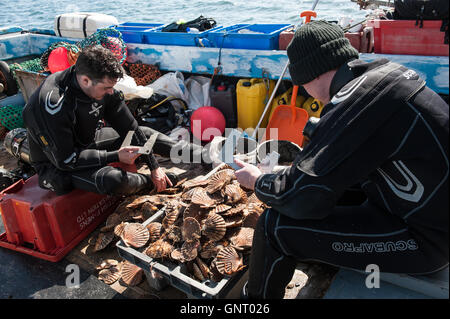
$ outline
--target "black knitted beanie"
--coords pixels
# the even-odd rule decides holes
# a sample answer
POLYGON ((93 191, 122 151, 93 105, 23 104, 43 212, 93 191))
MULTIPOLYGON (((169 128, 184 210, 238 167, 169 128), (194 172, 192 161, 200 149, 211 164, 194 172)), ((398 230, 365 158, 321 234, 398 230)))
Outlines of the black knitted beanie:
POLYGON ((358 51, 352 46, 347 38, 345 38, 343 30, 338 25, 322 20, 316 20, 302 26, 296 31, 292 40, 287 48, 287 54, 290 62, 289 69, 292 81, 296 85, 302 85, 311 81, 320 75, 336 68, 351 60, 359 57, 358 51))

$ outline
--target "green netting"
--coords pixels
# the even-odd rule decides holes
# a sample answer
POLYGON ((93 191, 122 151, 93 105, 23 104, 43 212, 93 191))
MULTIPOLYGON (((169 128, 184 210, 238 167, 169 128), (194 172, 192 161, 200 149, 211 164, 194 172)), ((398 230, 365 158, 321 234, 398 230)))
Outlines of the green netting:
POLYGON ((20 63, 15 63, 10 65, 10 70, 14 71, 15 70, 20 69, 18 70, 23 70, 33 72, 39 72, 43 71, 43 69, 40 63, 40 58, 36 58, 31 60, 30 60, 20 63))
POLYGON ((117 57, 121 64, 123 64, 127 57, 127 51, 125 42, 123 40, 121 32, 113 28, 104 28, 97 31, 97 32, 77 43, 78 46, 82 48, 93 45, 101 45, 108 49, 112 51, 115 56, 117 57))
POLYGON ((12 129, 24 127, 22 116, 22 114, 23 106, 6 105, 1 107, 0 108, 0 123, 9 130, 13 130, 12 129))

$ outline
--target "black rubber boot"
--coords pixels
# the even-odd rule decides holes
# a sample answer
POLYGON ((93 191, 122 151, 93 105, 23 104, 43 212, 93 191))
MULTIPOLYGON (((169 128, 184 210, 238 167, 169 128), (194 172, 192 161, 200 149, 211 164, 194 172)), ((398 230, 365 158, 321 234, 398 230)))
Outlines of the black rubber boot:
POLYGON ((177 175, 174 173, 170 172, 166 172, 166 175, 170 180, 173 186, 173 187, 177 184, 179 180, 178 175, 177 175))

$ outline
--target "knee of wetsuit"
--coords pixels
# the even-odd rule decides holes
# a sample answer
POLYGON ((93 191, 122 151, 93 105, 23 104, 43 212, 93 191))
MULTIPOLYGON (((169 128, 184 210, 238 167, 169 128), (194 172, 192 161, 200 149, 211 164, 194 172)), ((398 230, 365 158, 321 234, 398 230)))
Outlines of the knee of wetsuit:
POLYGON ((151 182, 145 175, 133 173, 129 173, 120 168, 115 168, 110 166, 106 166, 99 171, 96 176, 95 181, 97 188, 101 194, 120 195, 128 195, 133 194, 141 190, 146 187, 150 186, 151 182))

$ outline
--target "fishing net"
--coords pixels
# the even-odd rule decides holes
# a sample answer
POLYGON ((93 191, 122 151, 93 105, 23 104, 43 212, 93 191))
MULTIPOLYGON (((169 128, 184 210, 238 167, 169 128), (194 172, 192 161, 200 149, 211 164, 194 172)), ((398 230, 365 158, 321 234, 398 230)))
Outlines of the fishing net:
POLYGON ((77 45, 83 49, 84 48, 93 45, 101 45, 106 48, 110 50, 114 54, 121 64, 123 64, 127 57, 127 48, 125 43, 123 40, 121 32, 113 28, 104 28, 97 31, 97 32, 77 43, 77 45))
POLYGON ((137 85, 145 86, 150 84, 160 77, 161 77, 161 73, 158 67, 154 65, 145 64, 139 63, 130 64, 125 62, 124 66, 128 69, 129 74, 135 81, 137 85))
POLYGON ((1 125, 10 130, 17 128, 23 127, 22 111, 23 107, 23 106, 18 105, 12 106, 14 105, 6 105, 1 107, 0 108, 0 121, 1 125))

